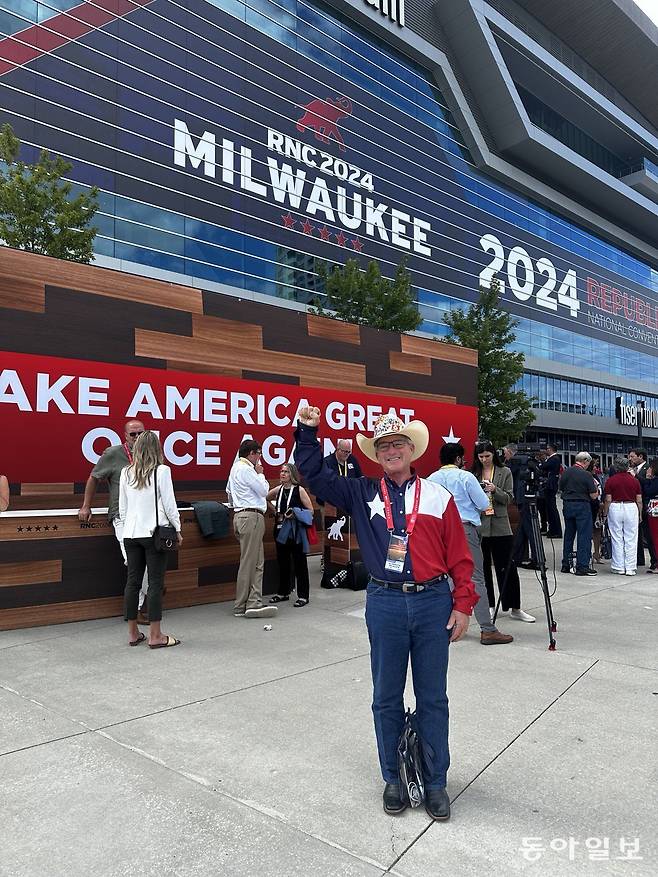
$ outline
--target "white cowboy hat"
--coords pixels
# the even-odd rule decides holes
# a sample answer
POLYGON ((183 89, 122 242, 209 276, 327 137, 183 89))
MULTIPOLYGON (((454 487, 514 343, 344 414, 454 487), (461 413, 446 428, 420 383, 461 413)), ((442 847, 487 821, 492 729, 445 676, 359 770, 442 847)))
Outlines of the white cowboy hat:
POLYGON ((361 434, 357 434, 356 440, 359 447, 366 457, 373 461, 377 462, 375 443, 384 437, 401 436, 407 437, 415 446, 412 457, 412 461, 422 456, 425 452, 429 443, 429 432, 427 426, 422 421, 411 421, 406 425, 398 418, 391 414, 384 414, 379 417, 374 425, 373 437, 369 438, 361 434))

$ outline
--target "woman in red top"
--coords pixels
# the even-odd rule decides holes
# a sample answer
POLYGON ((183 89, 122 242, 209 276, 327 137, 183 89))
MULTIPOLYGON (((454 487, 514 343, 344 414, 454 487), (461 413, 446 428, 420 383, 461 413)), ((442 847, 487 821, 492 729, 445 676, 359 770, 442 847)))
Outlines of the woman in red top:
POLYGON ((611 572, 635 577, 637 566, 637 545, 639 524, 642 513, 642 490, 639 480, 628 472, 629 464, 628 459, 619 457, 615 461, 614 466, 616 473, 607 480, 605 486, 605 512, 607 516, 612 546, 611 572))

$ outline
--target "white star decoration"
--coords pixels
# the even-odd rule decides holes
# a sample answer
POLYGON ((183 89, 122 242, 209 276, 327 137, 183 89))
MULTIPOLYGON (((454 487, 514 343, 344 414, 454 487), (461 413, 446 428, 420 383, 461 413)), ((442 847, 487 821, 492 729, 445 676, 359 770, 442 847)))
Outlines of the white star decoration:
POLYGON ((372 520, 375 515, 381 515, 385 520, 385 506, 383 501, 381 497, 377 494, 372 501, 366 503, 370 508, 370 519, 372 520))
POLYGON ((442 436, 445 443, 460 443, 460 437, 455 437, 452 425, 450 428, 450 432, 448 436, 442 436))

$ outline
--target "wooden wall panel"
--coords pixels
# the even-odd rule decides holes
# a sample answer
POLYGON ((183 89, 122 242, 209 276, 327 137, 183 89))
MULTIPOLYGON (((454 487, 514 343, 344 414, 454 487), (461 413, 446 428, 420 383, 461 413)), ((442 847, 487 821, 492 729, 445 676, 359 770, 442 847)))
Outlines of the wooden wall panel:
POLYGON ((292 353, 272 352, 254 348, 248 350, 238 341, 231 341, 226 338, 220 340, 175 336, 159 332, 138 329, 135 334, 135 351, 138 356, 156 357, 166 350, 170 356, 179 361, 204 363, 223 368, 234 368, 236 363, 266 372, 276 370, 289 372, 298 377, 301 385, 330 386, 340 389, 364 388, 365 384, 365 366, 358 364, 342 364, 340 370, 336 370, 335 363, 329 360, 317 359, 292 353))
POLYGON ((403 353, 428 356, 432 359, 463 364, 476 367, 478 360, 477 351, 416 336, 406 335, 401 335, 401 348, 403 353))
POLYGON ((392 369, 418 374, 432 375, 432 362, 430 357, 394 351, 389 353, 390 365, 392 369))
POLYGON ((194 315, 192 320, 193 334, 195 338, 218 343, 225 343, 233 347, 238 343, 242 346, 243 353, 248 349, 263 349, 263 338, 262 327, 252 324, 210 316, 194 315))
POLYGON ((45 284, 39 281, 2 273, 0 277, 0 308, 6 308, 43 313, 45 309, 45 284))
MULTIPOLYGON (((10 609, 5 609, 0 612, 0 631, 53 624, 114 617, 122 618, 123 612, 123 597, 111 597, 99 599, 65 602, 49 605, 40 605, 10 609)), ((235 587, 233 581, 222 584, 210 585, 196 590, 184 589, 168 591, 163 601, 164 610, 203 604, 227 601, 233 599, 235 587)))
MULTIPOLYGON (((477 405, 477 353, 426 339, 341 323, 277 303, 267 304, 95 267, 73 264, 0 247, 0 350, 229 376, 259 381, 347 390, 471 405, 477 405)), ((0 515, 0 551, 7 581, 0 589, 0 628, 120 615, 125 571, 110 523, 100 514, 85 525, 75 517, 45 513, 37 517, 9 518, 0 515)), ((240 550, 232 533, 218 542, 204 541, 191 514, 183 511, 183 550, 169 561, 167 607, 232 599, 240 550)), ((11 484, 11 509, 75 509, 81 505, 84 483, 11 484)), ((178 499, 225 499, 224 482, 180 482, 175 483, 178 499)), ((276 590, 277 571, 271 523, 268 518, 265 546, 265 594, 276 590)), ((345 548, 332 547, 340 564, 349 556, 345 548)), ((106 492, 98 491, 96 505, 106 504, 106 492)))
POLYGON ((0 563, 0 587, 5 587, 17 585, 21 586, 39 583, 59 582, 62 578, 62 560, 52 560, 44 561, 9 563, 0 563))
POLYGON ((193 548, 188 548, 180 553, 178 568, 182 570, 227 563, 238 562, 240 557, 239 545, 235 539, 217 540, 214 546, 211 542, 207 547, 193 548))
POLYGON ((45 496, 53 494, 51 493, 65 494, 73 496, 74 492, 74 486, 73 482, 67 483, 31 483, 23 482, 20 487, 21 496, 45 496))
POLYGON ((199 588, 199 571, 196 567, 192 569, 186 569, 168 570, 166 574, 165 581, 167 591, 165 598, 175 591, 187 591, 199 588))
POLYGON ((64 261, 3 248, 0 265, 3 274, 20 277, 29 277, 31 281, 66 287, 73 286, 86 292, 133 302, 139 302, 194 313, 203 313, 202 292, 193 288, 100 268, 64 261))
POLYGON ((312 337, 328 339, 333 342, 337 341, 356 345, 360 345, 360 334, 359 327, 355 325, 310 314, 307 317, 308 334, 312 337))
POLYGON ((47 515, 47 513, 38 518, 24 517, 19 519, 0 516, 0 541, 9 540, 13 542, 23 542, 26 546, 32 545, 37 533, 40 540, 80 539, 95 538, 103 534, 114 534, 113 527, 104 515, 95 515, 89 523, 80 522, 76 516, 47 515))

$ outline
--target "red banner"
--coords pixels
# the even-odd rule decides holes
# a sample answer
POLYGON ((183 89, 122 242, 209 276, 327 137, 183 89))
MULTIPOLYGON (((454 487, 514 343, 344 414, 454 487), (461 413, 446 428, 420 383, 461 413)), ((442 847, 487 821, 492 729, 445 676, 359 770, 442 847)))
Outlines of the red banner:
MULTIPOLYGON (((417 419, 426 422, 431 436, 429 448, 416 465, 423 476, 438 468, 438 450, 445 440, 460 440, 470 452, 477 434, 477 408, 391 395, 350 392, 244 380, 220 376, 152 369, 99 362, 0 352, 0 410, 4 438, 0 468, 12 482, 41 483, 83 481, 106 446, 123 442, 125 421, 136 418, 160 435, 167 463, 172 466, 175 480, 226 480, 240 442, 250 436, 262 442, 266 476, 275 478, 278 467, 290 459, 293 448, 293 427, 298 409, 308 404, 319 406, 322 413, 320 436, 329 454, 339 438, 354 438, 358 432, 371 433, 376 418, 392 409, 405 423, 417 419)), ((354 442, 354 452, 368 474, 376 474, 378 467, 363 458, 354 442)))

